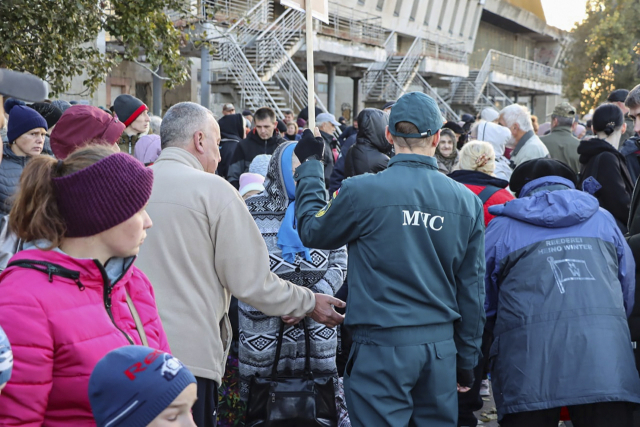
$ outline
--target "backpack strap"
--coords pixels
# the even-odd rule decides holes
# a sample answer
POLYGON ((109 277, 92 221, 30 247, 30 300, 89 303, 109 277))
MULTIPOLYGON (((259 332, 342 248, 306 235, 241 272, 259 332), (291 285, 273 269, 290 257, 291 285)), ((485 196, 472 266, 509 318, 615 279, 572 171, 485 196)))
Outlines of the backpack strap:
POLYGON ((483 205, 497 192, 502 189, 501 188, 489 185, 487 185, 477 196, 479 197, 483 205))

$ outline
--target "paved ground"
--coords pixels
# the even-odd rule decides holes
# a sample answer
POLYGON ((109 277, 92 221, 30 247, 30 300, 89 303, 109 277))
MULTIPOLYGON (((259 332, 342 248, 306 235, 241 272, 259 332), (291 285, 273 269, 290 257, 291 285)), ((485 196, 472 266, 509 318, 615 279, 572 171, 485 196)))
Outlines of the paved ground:
MULTIPOLYGON (((483 408, 479 411, 475 412, 477 419, 483 423, 481 425, 479 422, 478 426, 487 427, 499 427, 497 420, 497 416, 495 406, 493 399, 493 393, 491 396, 483 398, 484 404, 483 408)), ((569 422, 564 423, 560 422, 558 427, 572 427, 572 424, 569 422)))
POLYGON ((475 412, 477 419, 479 420, 484 424, 478 424, 479 426, 488 427, 498 427, 497 416, 495 406, 492 395, 488 397, 483 397, 484 404, 483 408, 479 411, 475 412))

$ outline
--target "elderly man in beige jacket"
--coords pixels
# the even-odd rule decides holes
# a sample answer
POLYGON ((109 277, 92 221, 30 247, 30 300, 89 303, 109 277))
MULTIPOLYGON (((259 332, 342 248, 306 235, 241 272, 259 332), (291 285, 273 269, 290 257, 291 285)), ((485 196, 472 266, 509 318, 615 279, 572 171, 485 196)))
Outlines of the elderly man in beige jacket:
POLYGON ((269 255, 264 241, 242 198, 229 183, 215 174, 220 157, 218 146, 221 137, 218 124, 209 110, 197 104, 184 102, 174 105, 165 115, 161 128, 162 153, 152 168, 154 172, 154 185, 147 210, 154 223, 136 265, 146 273, 154 287, 159 311, 173 353, 191 370, 198 380, 198 400, 192 411, 197 427, 214 426, 217 403, 217 388, 220 384, 232 336, 228 313, 231 295, 271 316, 283 316, 290 321, 306 316, 332 327, 343 321, 343 317, 332 309, 332 305, 343 308, 345 303, 328 295, 314 294, 308 289, 291 284, 270 272, 269 255))

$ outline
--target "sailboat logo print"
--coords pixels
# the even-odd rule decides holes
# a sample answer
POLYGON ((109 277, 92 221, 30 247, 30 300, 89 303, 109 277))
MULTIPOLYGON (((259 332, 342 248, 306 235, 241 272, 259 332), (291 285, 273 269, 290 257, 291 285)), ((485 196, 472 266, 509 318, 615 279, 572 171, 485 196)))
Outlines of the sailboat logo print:
POLYGON ((570 281, 583 280, 581 281, 595 280, 584 260, 568 259, 556 260, 552 257, 548 257, 547 260, 549 263, 553 272, 556 283, 561 293, 564 294, 565 290, 564 283, 570 281))

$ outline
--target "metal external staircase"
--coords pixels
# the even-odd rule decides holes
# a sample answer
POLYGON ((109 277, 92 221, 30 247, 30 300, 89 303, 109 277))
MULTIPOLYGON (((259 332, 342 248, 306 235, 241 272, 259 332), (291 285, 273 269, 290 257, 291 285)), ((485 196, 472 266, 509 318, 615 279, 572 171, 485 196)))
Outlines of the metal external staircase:
MULTIPOLYGON (((257 109, 264 106, 273 108, 279 117, 283 116, 282 109, 289 108, 299 111, 307 105, 307 80, 291 58, 305 44, 304 37, 305 18, 303 13, 288 8, 277 20, 272 21, 273 0, 262 0, 251 9, 224 33, 219 44, 217 59, 221 61, 222 67, 214 70, 213 82, 218 83, 226 81, 232 83, 238 95, 241 108, 257 109)), ((327 109, 316 95, 316 105, 326 113, 327 109)))
POLYGON ((418 36, 414 41, 406 55, 402 56, 391 54, 384 63, 373 63, 366 72, 362 80, 361 87, 365 99, 370 102, 380 102, 397 99, 405 93, 416 77, 420 65, 425 56, 425 40, 418 36))

